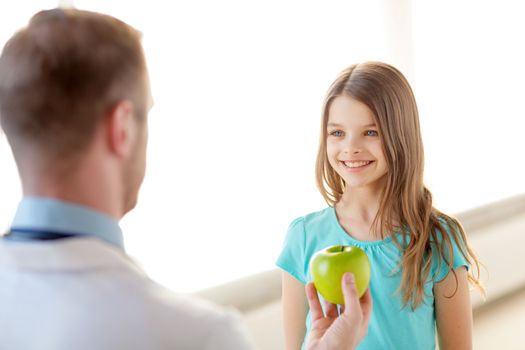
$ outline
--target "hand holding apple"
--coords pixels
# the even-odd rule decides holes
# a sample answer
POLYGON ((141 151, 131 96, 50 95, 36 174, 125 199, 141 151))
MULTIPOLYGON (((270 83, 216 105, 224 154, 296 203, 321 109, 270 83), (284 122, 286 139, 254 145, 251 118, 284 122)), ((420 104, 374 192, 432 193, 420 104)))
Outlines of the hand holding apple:
POLYGON ((373 306, 371 295, 368 289, 361 298, 358 297, 354 276, 350 273, 345 273, 341 282, 345 303, 344 311, 339 313, 336 305, 329 303, 322 308, 316 289, 312 282, 307 283, 305 289, 311 314, 311 328, 306 345, 307 350, 355 349, 367 334, 369 321, 373 306))
POLYGON ((359 247, 338 245, 326 248, 315 253, 312 258, 310 264, 310 268, 314 284, 317 289, 324 299, 334 304, 344 305, 344 300, 341 285, 342 278, 345 272, 351 272, 355 277, 356 286, 359 297, 363 295, 367 289, 370 281, 370 262, 365 252, 359 247))

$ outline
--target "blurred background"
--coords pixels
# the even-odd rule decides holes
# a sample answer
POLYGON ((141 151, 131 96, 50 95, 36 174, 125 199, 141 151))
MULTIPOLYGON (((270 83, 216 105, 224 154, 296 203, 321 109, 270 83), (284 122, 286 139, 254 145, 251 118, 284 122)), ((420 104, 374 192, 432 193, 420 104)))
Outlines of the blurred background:
MULTIPOLYGON (((326 206, 315 187, 314 166, 319 134, 321 106, 326 90, 339 72, 351 64, 371 60, 385 61, 399 68, 411 82, 419 107, 426 154, 426 182, 435 196, 435 206, 450 214, 482 215, 499 210, 498 222, 522 214, 525 189, 523 87, 525 79, 524 12, 519 2, 507 0, 467 1, 367 0, 325 1, 271 0, 259 1, 231 0, 217 1, 103 0, 18 0, 0 4, 0 41, 1 45, 37 11, 61 5, 107 13, 124 20, 143 32, 143 41, 148 62, 155 104, 150 116, 150 137, 147 172, 138 207, 122 221, 128 252, 140 262, 153 279, 180 293, 201 293, 273 270, 289 223, 297 217, 326 206), (507 203, 501 208, 494 203, 507 203)), ((525 329, 525 316, 509 318, 507 310, 525 309, 523 258, 518 254, 515 261, 501 264, 503 272, 517 276, 511 286, 476 311, 476 324, 486 328, 475 333, 477 348, 491 348, 490 339, 510 339, 509 348, 525 349, 525 342, 507 333, 525 329)), ((0 229, 7 230, 21 195, 17 173, 4 136, 0 134, 0 229)), ((505 261, 516 242, 494 236, 485 246, 498 242, 494 258, 484 259, 490 279, 492 259, 505 261)))

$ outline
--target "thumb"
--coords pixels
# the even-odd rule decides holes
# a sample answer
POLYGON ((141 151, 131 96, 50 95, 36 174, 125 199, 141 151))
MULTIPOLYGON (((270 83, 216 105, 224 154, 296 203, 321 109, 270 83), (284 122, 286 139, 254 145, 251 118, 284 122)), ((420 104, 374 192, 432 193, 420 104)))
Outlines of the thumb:
POLYGON ((360 308, 359 299, 357 292, 354 275, 348 272, 343 275, 342 284, 343 293, 345 305, 345 314, 354 316, 360 308))

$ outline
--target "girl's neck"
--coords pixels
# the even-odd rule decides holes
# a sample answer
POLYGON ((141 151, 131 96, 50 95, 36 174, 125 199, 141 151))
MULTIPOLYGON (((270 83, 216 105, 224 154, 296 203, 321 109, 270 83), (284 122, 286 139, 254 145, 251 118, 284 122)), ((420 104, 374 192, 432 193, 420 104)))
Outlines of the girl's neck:
POLYGON ((347 188, 343 194, 341 200, 336 204, 336 208, 347 213, 352 217, 359 221, 372 223, 376 216, 379 209, 381 195, 380 191, 367 188, 347 188))
POLYGON ((357 239, 362 240, 374 240, 381 239, 381 234, 377 232, 377 228, 372 227, 379 209, 381 195, 380 191, 367 188, 347 188, 344 193, 341 199, 335 206, 336 211, 340 225, 345 229, 348 234, 357 239))

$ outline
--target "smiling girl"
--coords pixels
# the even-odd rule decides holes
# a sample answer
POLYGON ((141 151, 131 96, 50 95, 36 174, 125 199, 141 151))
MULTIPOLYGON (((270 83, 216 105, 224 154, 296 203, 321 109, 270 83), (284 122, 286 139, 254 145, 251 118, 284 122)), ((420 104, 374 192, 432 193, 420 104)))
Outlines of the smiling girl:
POLYGON ((332 245, 352 245, 363 249, 368 255, 371 265, 370 290, 374 304, 367 334, 358 349, 436 349, 436 328, 441 350, 472 349, 472 314, 469 290, 469 283, 479 287, 479 262, 469 246, 464 230, 458 221, 433 207, 431 194, 423 182, 424 155, 417 108, 414 96, 407 80, 396 68, 380 62, 368 62, 351 66, 342 72, 331 86, 324 102, 320 142, 316 167, 317 184, 329 208, 298 218, 291 223, 277 264, 282 270, 283 293, 282 298, 286 349, 300 349, 310 329, 311 323, 304 287, 311 279, 309 265, 311 256, 317 251, 332 245), (471 267, 475 267, 476 274, 472 274, 471 267))

